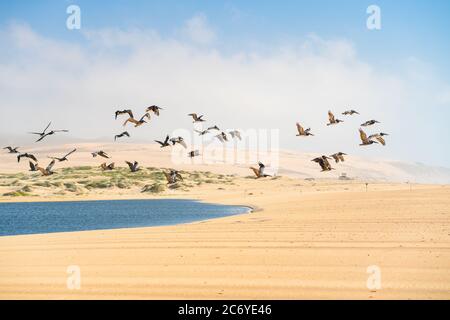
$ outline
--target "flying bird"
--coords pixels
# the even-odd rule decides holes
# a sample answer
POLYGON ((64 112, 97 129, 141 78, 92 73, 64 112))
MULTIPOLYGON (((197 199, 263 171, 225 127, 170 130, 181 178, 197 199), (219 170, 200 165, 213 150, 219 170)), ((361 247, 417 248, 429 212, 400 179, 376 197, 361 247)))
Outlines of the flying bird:
POLYGON ((54 160, 58 160, 60 162, 68 161, 67 157, 75 152, 76 152, 77 149, 73 149, 73 150, 61 158, 55 157, 48 157, 54 160))
POLYGON ((365 127, 373 125, 377 123, 381 123, 379 121, 375 120, 370 120, 368 121, 364 122, 366 123, 361 124, 361 126, 365 127))
POLYGON ((198 130, 193 130, 199 134, 199 136, 205 135, 205 134, 209 133, 209 130, 200 131, 198 130))
POLYGON ((296 123, 298 134, 295 136, 314 136, 314 134, 310 133, 311 129, 309 128, 305 130, 304 129, 299 123, 296 123))
POLYGON ((102 156, 101 157, 109 159, 111 157, 109 156, 108 156, 106 152, 102 151, 99 151, 91 153, 94 158, 98 156, 102 156))
POLYGON ((375 139, 384 146, 386 145, 385 139, 382 137, 389 135, 389 134, 381 132, 381 133, 374 134, 369 136, 368 138, 369 140, 371 139, 375 139))
POLYGON ((103 171, 110 171, 114 169, 115 165, 114 161, 113 163, 112 163, 108 165, 105 164, 107 163, 102 163, 100 166, 103 171))
POLYGON ((216 125, 213 126, 206 129, 209 130, 215 130, 220 131, 220 128, 216 125))
POLYGON ((47 129, 50 127, 51 123, 51 121, 42 132, 28 132, 31 134, 40 135, 38 136, 43 137, 46 133, 47 129))
POLYGON ((117 110, 115 113, 115 118, 116 120, 118 116, 124 114, 128 114, 129 116, 129 118, 134 118, 132 110, 126 109, 128 110, 117 110))
POLYGON ((353 110, 348 110, 342 113, 342 115, 349 115, 358 114, 359 116, 359 112, 356 111, 352 109, 353 110))
POLYGON ((130 134, 126 131, 122 132, 121 134, 115 135, 114 140, 116 141, 117 139, 125 136, 130 137, 130 134))
POLYGON ((199 150, 195 150, 188 152, 188 157, 193 158, 200 155, 199 150))
POLYGON ((128 122, 135 124, 135 127, 138 127, 144 124, 145 123, 147 123, 148 122, 144 120, 144 118, 148 118, 150 121, 150 115, 149 113, 145 113, 140 119, 141 120, 137 120, 132 117, 130 117, 124 122, 123 126, 126 126, 128 122))
POLYGON ((30 169, 29 171, 33 172, 38 171, 38 164, 36 164, 31 161, 29 161, 29 165, 30 169))
POLYGON ((127 161, 125 161, 126 163, 129 167, 131 172, 133 172, 133 173, 138 171, 141 169, 138 166, 138 162, 136 161, 132 162, 134 163, 127 161))
POLYGON ((177 143, 181 145, 185 148, 187 148, 187 146, 183 138, 184 137, 178 136, 180 137, 172 138, 170 140, 172 143, 172 145, 178 144, 177 143))
POLYGON ((260 162, 258 163, 259 167, 257 170, 257 168, 251 167, 250 168, 254 173, 256 177, 256 179, 265 177, 269 177, 271 175, 264 174, 265 166, 262 162, 260 162))
POLYGON ((146 112, 148 112, 152 111, 155 115, 159 116, 160 115, 160 111, 158 110, 162 110, 164 109, 160 107, 155 105, 151 105, 153 106, 147 107, 146 112))
POLYGON ((47 133, 46 133, 37 140, 36 142, 38 142, 42 141, 45 137, 52 135, 56 134, 54 133, 63 132, 69 132, 69 130, 52 130, 47 133))
POLYGON ((198 116, 196 113, 190 113, 192 114, 188 114, 189 117, 190 115, 193 119, 194 120, 193 123, 198 122, 202 122, 207 121, 203 119, 203 115, 198 116))
POLYGON ((169 135, 167 135, 164 141, 164 142, 157 140, 154 141, 157 142, 159 145, 160 143, 161 148, 167 147, 170 146, 169 139, 169 135))
POLYGON ((328 159, 332 159, 328 157, 323 155, 323 156, 315 158, 316 159, 310 160, 319 164, 322 170, 320 171, 329 171, 334 170, 331 166, 328 160, 328 159))
POLYGON ((19 163, 21 159, 21 158, 25 157, 26 158, 32 159, 33 161, 38 162, 37 158, 33 155, 28 153, 22 153, 24 154, 19 154, 17 157, 19 163))
POLYGON ((368 138, 365 132, 360 128, 359 130, 360 136, 362 143, 361 142, 360 146, 364 146, 373 144, 378 142, 372 140, 368 138))
POLYGON ((221 132, 221 133, 215 136, 216 137, 222 142, 228 141, 227 135, 223 132, 221 132))
POLYGON ((328 111, 329 123, 328 122, 327 126, 337 124, 341 122, 342 122, 344 121, 335 118, 334 114, 330 111, 328 111))
POLYGON ((234 131, 229 131, 229 135, 230 134, 232 138, 239 138, 237 139, 242 140, 241 133, 237 130, 232 130, 234 131))
POLYGON ((52 169, 56 161, 54 160, 52 160, 49 165, 45 168, 39 167, 41 166, 37 166, 37 170, 41 171, 42 175, 44 176, 48 176, 54 174, 54 171, 53 173, 52 169))
POLYGON ((329 156, 332 157, 335 161, 336 163, 343 162, 345 161, 344 156, 344 155, 348 155, 342 152, 337 152, 339 153, 336 153, 329 156))
POLYGON ((4 149, 7 150, 5 149, 9 150, 9 153, 14 154, 15 154, 19 153, 18 148, 20 147, 11 148, 13 147, 10 146, 2 148, 4 149))
POLYGON ((163 172, 168 182, 168 184, 173 184, 177 182, 179 181, 177 180, 183 180, 183 179, 179 172, 175 170, 170 170, 170 172, 163 172))

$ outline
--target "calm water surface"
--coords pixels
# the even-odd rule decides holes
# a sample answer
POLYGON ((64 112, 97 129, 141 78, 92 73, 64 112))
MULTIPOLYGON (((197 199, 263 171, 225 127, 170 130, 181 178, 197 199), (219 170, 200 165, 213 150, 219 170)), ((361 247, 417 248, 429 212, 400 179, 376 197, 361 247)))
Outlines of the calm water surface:
POLYGON ((170 225, 185 223, 233 215, 249 212, 250 208, 242 206, 231 206, 211 204, 190 200, 161 199, 153 200, 124 200, 100 201, 52 202, 17 203, 0 203, 0 236, 13 235, 93 230, 170 225))

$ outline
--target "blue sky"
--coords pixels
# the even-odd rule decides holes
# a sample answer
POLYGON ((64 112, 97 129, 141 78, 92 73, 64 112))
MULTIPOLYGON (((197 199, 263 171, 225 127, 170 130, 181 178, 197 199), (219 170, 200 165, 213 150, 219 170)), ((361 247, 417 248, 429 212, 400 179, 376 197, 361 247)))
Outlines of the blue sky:
MULTIPOLYGON (((441 139, 450 135, 447 120, 450 116, 450 1, 409 1, 405 0, 389 1, 219 1, 140 1, 136 0, 104 1, 97 0, 63 1, 42 1, 0 1, 0 32, 6 30, 0 54, 0 66, 8 70, 19 70, 32 79, 46 78, 49 84, 35 95, 23 96, 28 84, 24 79, 9 77, 0 86, 4 101, 26 110, 28 101, 38 101, 52 110, 57 119, 60 102, 50 98, 54 93, 53 83, 67 86, 60 89, 61 93, 76 86, 79 101, 92 104, 91 93, 81 84, 71 83, 64 66, 67 61, 54 56, 54 64, 47 58, 54 50, 73 50, 74 57, 87 62, 73 62, 86 76, 81 82, 93 81, 98 90, 102 90, 101 81, 106 81, 95 69, 120 69, 121 74, 109 77, 125 75, 129 78, 140 79, 140 74, 134 67, 137 60, 146 65, 148 59, 138 60, 142 51, 151 56, 153 51, 145 36, 150 30, 157 32, 158 38, 154 43, 162 53, 154 55, 166 61, 143 67, 153 71, 160 64, 179 65, 168 77, 155 84, 150 78, 147 87, 154 87, 163 83, 171 84, 177 79, 190 78, 182 67, 193 57, 192 72, 201 69, 199 79, 191 79, 200 86, 204 85, 204 78, 219 76, 215 81, 217 91, 202 99, 186 91, 184 101, 197 105, 200 111, 227 93, 223 103, 236 104, 243 101, 239 110, 250 109, 243 100, 254 98, 256 103, 280 100, 291 105, 283 109, 287 120, 291 111, 297 118, 309 120, 307 114, 316 112, 303 105, 314 103, 314 97, 302 98, 301 94, 295 95, 296 87, 291 84, 297 80, 288 63, 299 62, 298 73, 300 79, 306 69, 311 76, 321 72, 320 64, 328 64, 333 70, 329 85, 319 89, 320 81, 309 89, 327 93, 340 83, 339 74, 343 77, 344 87, 320 101, 321 113, 328 111, 329 103, 356 105, 364 109, 365 99, 373 98, 379 105, 378 113, 388 128, 383 130, 393 133, 391 148, 384 150, 379 156, 395 159, 412 160, 450 167, 450 151, 447 143, 441 139), (123 48, 118 31, 124 31, 127 38, 134 38, 137 43, 129 42, 132 54, 120 57, 123 65, 116 65, 117 57, 109 44, 94 45, 105 40, 105 30, 113 30, 113 47, 123 48), (191 19, 200 22, 200 30, 212 34, 214 39, 203 45, 182 38, 191 19), (80 6, 82 26, 81 31, 71 31, 66 28, 66 9, 71 3, 80 6), (381 8, 382 30, 371 31, 366 28, 367 7, 374 4, 381 8), (307 43, 314 36, 313 45, 319 52, 316 60, 309 60, 297 52, 295 46, 307 43), (260 81, 261 75, 279 77, 263 92, 255 90, 254 97, 245 97, 246 93, 255 89, 253 83, 260 81), (235 74, 243 75, 240 83, 233 87, 227 79, 235 74), (231 58, 243 52, 250 62, 248 65, 231 58), (35 40, 41 45, 25 44, 19 39, 35 40), (181 48, 179 53, 173 53, 173 41, 181 48), (265 64, 270 65, 270 71, 265 75, 265 64), (284 78, 290 80, 277 87, 284 78), (13 88, 21 88, 15 96, 13 88), (50 97, 42 99, 46 91, 50 97), (260 58, 251 58, 255 52, 260 58), (359 83, 367 85, 356 89, 359 83), (331 51, 339 50, 335 57, 331 51), (30 58, 35 64, 27 64, 30 58), (129 30, 140 30, 136 34, 129 30)), ((126 102, 126 95, 136 95, 130 103, 142 104, 145 98, 169 101, 176 105, 182 102, 162 93, 166 88, 160 87, 160 91, 149 95, 143 90, 128 88, 116 100, 126 102)), ((291 140, 288 132, 281 147, 295 148, 296 140, 291 140)), ((226 116, 218 109, 207 111, 226 120, 226 116)), ((0 125, 13 131, 17 128, 0 119, 0 125)), ((304 143, 305 151, 315 151, 313 144, 304 143)), ((107 110, 107 93, 103 105, 97 108, 107 110)), ((282 123, 274 123, 273 127, 283 127, 282 123)), ((61 122, 65 114, 61 111, 61 122)), ((39 119, 29 119, 38 123, 39 119)))

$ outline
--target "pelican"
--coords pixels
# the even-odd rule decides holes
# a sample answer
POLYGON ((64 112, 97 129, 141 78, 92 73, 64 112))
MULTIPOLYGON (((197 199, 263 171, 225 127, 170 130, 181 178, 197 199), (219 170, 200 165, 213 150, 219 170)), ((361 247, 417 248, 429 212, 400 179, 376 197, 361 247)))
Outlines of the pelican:
POLYGON ((364 146, 373 144, 378 142, 372 140, 368 138, 365 132, 360 128, 359 130, 360 134, 360 136, 362 143, 361 142, 360 146, 364 146))
POLYGON ((348 110, 342 113, 342 115, 349 115, 358 114, 359 116, 359 112, 356 111, 352 109, 353 110, 348 110))
POLYGON ((239 138, 237 139, 242 140, 241 134, 238 130, 235 130, 227 132, 230 134, 232 138, 239 138))
POLYGON ((125 161, 126 163, 129 167, 131 172, 133 172, 133 173, 138 171, 141 169, 138 167, 138 163, 139 162, 135 161, 132 163, 128 161, 125 161))
POLYGON ((328 122, 327 126, 337 124, 341 122, 342 122, 344 121, 335 118, 334 114, 330 111, 328 111, 329 123, 328 122))
POLYGON ((309 128, 305 130, 304 129, 298 122, 296 123, 298 134, 295 136, 314 136, 310 131, 311 129, 309 128))
POLYGON ((222 132, 214 137, 218 138, 221 142, 229 141, 228 140, 227 135, 223 132, 222 132))
POLYGON ((378 120, 370 120, 368 121, 367 121, 364 123, 360 125, 364 127, 370 126, 381 122, 377 121, 378 120))
POLYGON ((170 170, 170 172, 163 172, 168 182, 168 184, 173 184, 177 182, 179 181, 177 180, 183 180, 182 176, 180 175, 178 171, 174 170, 170 170))
POLYGON ((384 147, 386 144, 385 139, 382 137, 389 135, 389 134, 381 132, 382 133, 374 134, 369 136, 368 139, 374 139, 378 140, 384 147))
POLYGON ((77 149, 73 149, 73 150, 61 158, 53 157, 48 157, 54 160, 58 160, 60 162, 68 161, 67 157, 75 152, 76 152, 77 149))
POLYGON ((171 144, 174 145, 177 143, 181 145, 185 148, 187 148, 187 146, 183 138, 183 137, 180 136, 176 138, 172 138, 169 140, 173 143, 171 144))
POLYGON ((188 153, 188 157, 193 158, 200 155, 199 151, 198 150, 194 150, 189 152, 188 153))
POLYGON ((33 172, 38 171, 37 166, 38 168, 38 164, 35 164, 31 161, 29 161, 29 165, 30 169, 29 171, 33 172))
POLYGON ((344 155, 348 155, 347 154, 342 152, 337 152, 339 153, 336 153, 329 156, 332 157, 335 161, 336 163, 343 162, 345 161, 344 156, 344 155))
POLYGON ((43 176, 49 176, 53 174, 52 168, 54 165, 56 161, 54 160, 52 160, 49 165, 45 168, 39 167, 40 166, 35 167, 41 172, 43 176))
POLYGON ((46 127, 42 132, 28 132, 31 134, 40 135, 38 136, 43 137, 46 133, 47 129, 50 127, 51 123, 50 121, 49 123, 46 127))
POLYGON ((206 129, 209 130, 215 130, 220 131, 220 128, 216 125, 213 126, 206 129))
POLYGON ((199 134, 199 136, 205 135, 205 134, 209 133, 209 130, 200 131, 198 130, 193 130, 199 134))
POLYGON ((189 117, 190 115, 193 119, 194 120, 193 123, 198 122, 202 122, 207 121, 203 119, 203 115, 198 116, 196 113, 190 113, 192 114, 188 114, 189 117))
POLYGON ((157 140, 154 141, 161 145, 161 149, 162 148, 169 146, 170 146, 169 141, 169 135, 167 135, 164 141, 164 142, 157 140))
POLYGON ((117 110, 115 113, 115 118, 116 120, 118 116, 124 114, 128 114, 129 116, 129 118, 134 118, 132 110, 126 109, 128 110, 117 110))
POLYGON ((310 160, 319 164, 322 170, 320 171, 329 171, 334 170, 331 166, 328 160, 328 159, 332 159, 328 157, 323 155, 323 156, 315 158, 316 159, 310 160))
POLYGON ((140 119, 141 120, 137 120, 132 117, 130 117, 124 122, 123 126, 126 126, 128 122, 135 124, 135 127, 138 127, 144 124, 145 123, 147 123, 148 122, 144 120, 144 118, 148 118, 150 121, 150 115, 149 113, 145 113, 140 119))
POLYGON ((17 156, 18 162, 20 162, 21 158, 25 157, 31 159, 36 162, 38 162, 37 158, 33 155, 28 153, 22 153, 24 154, 20 154, 17 156))
POLYGON ((112 163, 108 165, 105 164, 107 163, 102 163, 100 166, 103 171, 110 171, 114 169, 115 165, 114 161, 113 163, 112 163))
POLYGON ((118 140, 117 139, 125 136, 130 137, 130 134, 126 131, 125 131, 120 134, 114 136, 114 141, 118 140))
POLYGON ((146 111, 147 113, 151 111, 157 116, 161 115, 160 114, 159 110, 163 110, 164 109, 160 107, 155 105, 153 105, 148 107, 147 107, 146 111))
POLYGON ((256 179, 264 177, 268 177, 271 175, 264 174, 265 166, 262 162, 260 162, 258 163, 259 167, 258 169, 253 167, 250 167, 250 168, 254 173, 256 177, 256 179))
POLYGON ((95 152, 91 153, 94 158, 98 156, 102 156, 101 157, 109 159, 110 158, 107 154, 106 152, 100 150, 100 151, 95 152))
POLYGON ((9 150, 10 155, 11 154, 15 154, 19 153, 18 148, 20 147, 11 148, 13 147, 9 146, 4 148, 3 149, 7 150, 5 149, 9 150))
POLYGON ((36 142, 40 142, 42 140, 46 137, 52 135, 56 134, 54 133, 63 132, 70 132, 67 130, 52 130, 47 133, 46 133, 37 140, 36 142))

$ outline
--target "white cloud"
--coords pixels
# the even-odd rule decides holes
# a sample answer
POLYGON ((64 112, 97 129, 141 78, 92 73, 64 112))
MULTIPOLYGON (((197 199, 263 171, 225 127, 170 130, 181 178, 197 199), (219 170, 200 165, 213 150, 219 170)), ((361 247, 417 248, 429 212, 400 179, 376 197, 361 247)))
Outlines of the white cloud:
POLYGON ((208 44, 214 41, 216 37, 215 33, 209 24, 205 15, 200 13, 187 20, 181 32, 191 40, 199 44, 208 44))
POLYGON ((280 128, 280 147, 324 153, 340 151, 377 157, 401 158, 443 164, 449 156, 438 137, 448 135, 448 125, 424 122, 422 117, 433 110, 423 108, 436 96, 433 81, 427 79, 427 85, 418 87, 408 74, 395 74, 375 68, 359 58, 353 44, 344 40, 326 40, 314 35, 299 44, 290 44, 261 53, 243 50, 225 55, 213 46, 198 45, 210 43, 216 38, 203 15, 198 15, 187 22, 185 30, 191 39, 163 38, 154 30, 123 30, 109 29, 84 31, 85 40, 80 43, 69 43, 44 37, 26 26, 15 24, 0 32, 0 108, 1 112, 0 125, 2 131, 17 134, 39 129, 50 119, 56 126, 70 128, 73 135, 81 137, 111 136, 122 130, 121 125, 112 115, 116 108, 129 107, 139 114, 149 104, 159 104, 167 108, 162 115, 148 126, 136 130, 130 129, 133 136, 148 141, 161 137, 177 128, 191 128, 191 122, 186 115, 191 112, 204 113, 209 122, 227 128, 280 128), (380 129, 391 134, 386 148, 361 149, 358 145, 358 125, 372 118, 382 121, 380 129), (355 108, 364 116, 344 119, 345 125, 332 128, 325 125, 329 108, 338 114, 348 107, 355 108), (298 139, 295 135, 295 121, 312 127, 315 137, 311 139, 298 139), (431 131, 426 138, 418 129, 431 131))

